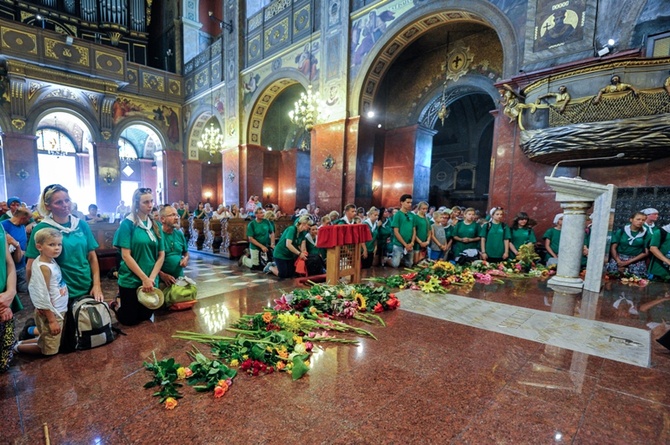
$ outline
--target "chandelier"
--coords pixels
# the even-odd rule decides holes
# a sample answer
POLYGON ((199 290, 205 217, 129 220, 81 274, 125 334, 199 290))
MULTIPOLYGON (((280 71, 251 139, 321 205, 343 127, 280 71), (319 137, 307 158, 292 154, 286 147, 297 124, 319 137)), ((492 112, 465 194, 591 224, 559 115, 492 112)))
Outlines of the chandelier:
POLYGON ((450 111, 447 107, 446 101, 447 83, 448 78, 449 74, 449 37, 449 33, 447 33, 446 55, 445 60, 445 78, 444 78, 442 95, 439 109, 437 113, 438 118, 440 119, 443 126, 444 126, 445 119, 450 115, 450 111))
POLYGON ((198 148, 207 152, 211 155, 210 156, 221 151, 224 143, 224 136, 221 132, 219 128, 215 127, 212 121, 207 128, 203 132, 200 139, 197 143, 198 148))
POLYGON ((288 113, 290 118, 293 123, 303 128, 309 132, 313 129, 319 115, 322 111, 324 105, 320 98, 320 94, 318 91, 314 92, 311 85, 309 85, 306 93, 301 93, 299 100, 295 102, 294 109, 288 113))

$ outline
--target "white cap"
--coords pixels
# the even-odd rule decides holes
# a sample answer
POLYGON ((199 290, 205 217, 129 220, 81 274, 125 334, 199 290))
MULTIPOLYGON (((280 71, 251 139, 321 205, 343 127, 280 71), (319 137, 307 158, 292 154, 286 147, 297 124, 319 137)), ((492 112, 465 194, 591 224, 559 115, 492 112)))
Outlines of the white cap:
POLYGON ((564 214, 563 213, 559 213, 555 215, 553 222, 553 224, 557 224, 560 219, 563 218, 564 214))
POLYGON ((648 208, 641 210, 642 211, 640 212, 646 215, 657 214, 659 213, 657 209, 653 208, 648 208))

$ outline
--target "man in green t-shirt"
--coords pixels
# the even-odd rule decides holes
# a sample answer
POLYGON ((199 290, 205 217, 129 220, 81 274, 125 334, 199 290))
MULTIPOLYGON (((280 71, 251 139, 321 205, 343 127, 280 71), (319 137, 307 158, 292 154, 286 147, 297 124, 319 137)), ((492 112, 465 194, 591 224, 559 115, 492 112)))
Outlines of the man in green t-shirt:
POLYGON ((189 259, 189 255, 187 243, 184 235, 179 229, 179 216, 177 210, 168 204, 160 209, 159 214, 161 225, 161 229, 165 252, 164 262, 159 273, 159 278, 168 286, 174 284, 179 277, 183 276, 183 269, 187 266, 189 259))
POLYGON ((391 227, 393 232, 392 241, 393 251, 391 261, 391 265, 397 268, 402 263, 407 267, 413 266, 413 250, 416 232, 415 219, 410 212, 412 207, 412 196, 408 194, 403 194, 400 199, 400 210, 395 214, 391 223, 391 227))
POLYGON ((250 249, 250 257, 244 256, 242 258, 243 265, 252 269, 260 269, 260 254, 262 253, 267 255, 268 251, 275 246, 274 230, 270 221, 264 219, 264 211, 261 207, 255 209, 255 219, 247 224, 247 233, 250 249))

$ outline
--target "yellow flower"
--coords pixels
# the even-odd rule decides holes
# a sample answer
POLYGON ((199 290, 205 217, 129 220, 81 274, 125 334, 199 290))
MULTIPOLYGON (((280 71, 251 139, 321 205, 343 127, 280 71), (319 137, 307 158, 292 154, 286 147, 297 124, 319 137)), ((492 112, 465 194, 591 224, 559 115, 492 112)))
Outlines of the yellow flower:
POLYGON ((363 311, 364 310, 366 309, 366 300, 361 293, 357 293, 355 296, 355 300, 358 304, 359 310, 363 311))
POLYGON ((279 371, 283 370, 286 366, 286 364, 282 361, 278 361, 280 362, 277 362, 276 366, 279 371))
POLYGON ((245 354, 245 355, 242 356, 243 361, 244 360, 246 360, 250 357, 249 356, 245 354))
POLYGON ((231 367, 235 367, 239 366, 239 361, 237 359, 233 359, 232 361, 231 359, 230 365, 231 367))
POLYGON ((177 400, 171 397, 168 397, 165 401, 165 408, 171 410, 175 408, 178 404, 177 400))
POLYGON ((316 307, 312 306, 311 306, 309 310, 311 314, 315 314, 317 311, 316 307))
POLYGON ((299 336, 294 336, 293 339, 296 344, 298 344, 303 343, 303 338, 299 336))
POLYGON ((183 380, 186 376, 186 371, 184 367, 179 367, 176 372, 178 380, 183 380))
POLYGON ((266 323, 270 323, 271 320, 272 322, 273 316, 270 312, 264 312, 262 316, 263 321, 266 323))

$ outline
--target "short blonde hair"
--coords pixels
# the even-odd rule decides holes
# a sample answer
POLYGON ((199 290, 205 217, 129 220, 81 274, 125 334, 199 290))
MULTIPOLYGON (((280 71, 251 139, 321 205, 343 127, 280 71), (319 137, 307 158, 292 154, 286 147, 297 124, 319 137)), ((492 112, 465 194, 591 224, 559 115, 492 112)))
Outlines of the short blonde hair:
POLYGON ((36 244, 43 244, 51 238, 62 239, 63 235, 60 231, 54 228, 50 227, 46 227, 37 231, 34 236, 34 240, 36 244))

